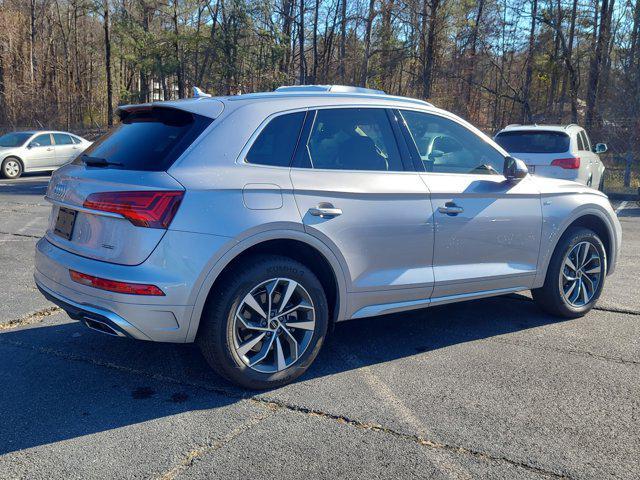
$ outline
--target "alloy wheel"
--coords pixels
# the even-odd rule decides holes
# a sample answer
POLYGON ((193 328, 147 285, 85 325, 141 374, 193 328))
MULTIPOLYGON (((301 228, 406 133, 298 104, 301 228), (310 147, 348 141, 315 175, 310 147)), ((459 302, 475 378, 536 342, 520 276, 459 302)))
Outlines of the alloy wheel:
POLYGON ((571 305, 575 307, 581 307, 589 303, 595 295, 598 289, 602 276, 602 258, 596 247, 592 243, 584 241, 577 244, 566 254, 560 274, 560 288, 563 298, 571 305))
POLYGON ((301 284, 289 278, 274 278, 258 284, 245 296, 235 312, 233 330, 235 351, 244 364, 256 371, 263 373, 274 373, 287 369, 298 361, 309 345, 315 330, 315 310, 311 297, 301 284))
POLYGON ((5 162, 4 167, 4 172, 6 176, 12 178, 18 175, 20 171, 20 167, 19 163, 15 160, 9 160, 5 162))

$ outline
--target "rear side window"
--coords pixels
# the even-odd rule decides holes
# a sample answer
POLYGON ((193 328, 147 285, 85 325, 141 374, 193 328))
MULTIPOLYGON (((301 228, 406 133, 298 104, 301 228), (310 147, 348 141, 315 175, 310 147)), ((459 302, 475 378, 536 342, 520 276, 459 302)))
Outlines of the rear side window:
POLYGON ((339 108, 337 109, 322 109, 317 111, 305 149, 299 149, 306 158, 299 162, 301 166, 309 166, 320 169, 375 171, 404 171, 400 154, 392 128, 385 110, 376 108, 339 108))
POLYGON ((559 153, 568 152, 570 145, 570 138, 566 133, 550 131, 513 131, 509 132, 503 132, 497 135, 495 141, 510 153, 559 153))
POLYGON ((580 132, 577 135, 577 149, 580 151, 586 150, 585 149, 583 141, 583 138, 580 132))
POLYGON ((70 136, 65 134, 59 134, 55 133, 53 134, 54 140, 56 145, 69 145, 73 144, 73 142, 70 136))
POLYGON ((280 115, 272 119, 260 133, 247 154, 246 159, 247 163, 272 166, 289 167, 295 149, 306 112, 298 112, 289 114, 280 115))
POLYGON ((163 171, 168 169, 213 120, 208 118, 180 110, 161 107, 155 107, 123 114, 121 124, 111 132, 102 137, 81 155, 74 163, 80 163, 85 155, 91 157, 103 159, 109 162, 108 168, 149 171, 163 171))
POLYGON ((582 138, 584 147, 584 150, 590 151, 591 149, 590 142, 587 135, 585 131, 581 131, 580 134, 582 138))

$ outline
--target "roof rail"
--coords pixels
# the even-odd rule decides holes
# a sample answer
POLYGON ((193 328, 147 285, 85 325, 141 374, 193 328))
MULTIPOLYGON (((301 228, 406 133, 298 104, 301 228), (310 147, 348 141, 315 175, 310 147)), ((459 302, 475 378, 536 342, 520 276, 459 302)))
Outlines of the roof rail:
POLYGON ((316 92, 339 93, 356 93, 367 94, 386 95, 385 91, 360 87, 339 85, 295 85, 293 86, 283 86, 276 88, 275 92, 285 93, 289 92, 294 93, 316 92))
POLYGON ((568 129, 568 128, 573 126, 581 128, 580 127, 578 124, 572 123, 567 125, 563 128, 567 129, 568 129))
POLYGON ((509 124, 504 127, 505 128, 514 127, 521 126, 523 125, 515 123, 513 124, 509 124))

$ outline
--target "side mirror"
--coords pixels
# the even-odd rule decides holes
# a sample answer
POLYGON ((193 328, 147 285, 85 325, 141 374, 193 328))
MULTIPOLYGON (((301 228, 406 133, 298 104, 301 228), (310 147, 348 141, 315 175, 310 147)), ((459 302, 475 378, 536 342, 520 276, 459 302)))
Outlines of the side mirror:
POLYGON ((528 174, 528 170, 526 164, 521 160, 510 156, 506 156, 504 161, 503 174, 508 181, 519 180, 523 178, 528 174))
POLYGON ((597 154, 605 153, 608 149, 607 145, 603 143, 598 143, 595 145, 594 152, 597 154))
POLYGON ((430 154, 429 155, 429 159, 432 160, 442 157, 444 154, 444 152, 440 150, 432 150, 430 154))
POLYGON ((27 147, 29 149, 36 147, 39 147, 40 145, 39 143, 34 141, 35 142, 31 142, 27 147))

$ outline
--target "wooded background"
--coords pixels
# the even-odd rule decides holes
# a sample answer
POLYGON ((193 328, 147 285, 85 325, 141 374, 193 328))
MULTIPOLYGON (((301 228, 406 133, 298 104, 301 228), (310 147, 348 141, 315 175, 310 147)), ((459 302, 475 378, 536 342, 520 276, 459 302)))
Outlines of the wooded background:
POLYGON ((586 127, 594 141, 606 141, 616 154, 638 157, 640 134, 640 0, 327 0, 0 0, 0 127, 32 126, 103 130, 114 121, 114 110, 118 104, 187 97, 193 84, 216 96, 270 90, 280 85, 309 83, 359 85, 424 99, 459 114, 491 134, 508 123, 580 123, 586 127))

